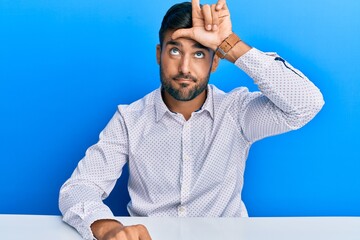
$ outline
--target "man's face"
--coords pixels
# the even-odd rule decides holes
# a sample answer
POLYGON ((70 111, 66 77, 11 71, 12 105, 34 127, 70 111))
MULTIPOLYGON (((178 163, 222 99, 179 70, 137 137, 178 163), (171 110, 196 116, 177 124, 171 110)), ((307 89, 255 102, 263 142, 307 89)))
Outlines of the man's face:
POLYGON ((160 76, 163 89, 171 96, 178 101, 188 101, 195 98, 207 88, 210 72, 215 70, 218 60, 217 58, 213 65, 214 52, 191 39, 185 38, 180 38, 172 41, 171 37, 172 31, 168 31, 165 35, 161 49, 160 45, 157 46, 157 59, 160 66, 160 76))

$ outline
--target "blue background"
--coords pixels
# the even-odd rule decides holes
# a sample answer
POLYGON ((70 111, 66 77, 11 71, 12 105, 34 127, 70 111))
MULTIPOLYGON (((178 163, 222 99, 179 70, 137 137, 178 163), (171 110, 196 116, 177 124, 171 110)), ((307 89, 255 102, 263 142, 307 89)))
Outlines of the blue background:
MULTIPOLYGON (((114 113, 118 104, 131 103, 159 86, 158 69, 155 58, 155 46, 158 42, 158 29, 164 13, 175 1, 154 1, 34 0, 30 1, 10 0, 0 0, 0 213, 43 214, 58 214, 58 191, 63 182, 68 178, 88 147, 98 141, 98 135, 114 113)), ((360 135, 359 81, 360 31, 360 1, 354 0, 302 1, 286 0, 228 0, 233 22, 233 29, 245 41, 263 51, 275 51, 305 73, 323 92, 326 104, 314 120, 300 130, 262 140, 254 144, 248 158, 243 196, 251 216, 360 216, 360 147, 358 139, 360 135)), ((230 63, 221 62, 217 72, 212 75, 211 82, 227 92, 240 85, 248 86, 252 90, 257 90, 250 78, 230 63)), ((117 215, 126 215, 126 204, 129 198, 126 189, 126 178, 121 178, 107 202, 117 215)))

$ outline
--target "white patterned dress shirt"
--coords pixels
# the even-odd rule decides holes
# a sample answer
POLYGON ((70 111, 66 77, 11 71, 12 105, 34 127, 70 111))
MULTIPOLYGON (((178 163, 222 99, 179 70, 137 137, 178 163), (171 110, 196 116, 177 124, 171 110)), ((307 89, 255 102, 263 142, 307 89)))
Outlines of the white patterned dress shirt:
POLYGON ((239 87, 228 93, 223 92, 212 85, 208 85, 207 99, 200 110, 193 113, 187 122, 181 114, 171 112, 163 102, 160 88, 150 93, 143 98, 129 105, 119 105, 115 114, 100 135, 98 143, 90 147, 71 176, 61 188, 59 202, 64 221, 76 228, 85 239, 93 239, 90 226, 93 222, 100 219, 114 219, 112 212, 102 201, 109 195, 122 172, 123 166, 128 162, 129 170, 128 190, 131 200, 128 205, 128 210, 131 216, 218 217, 232 217, 247 216, 247 212, 241 198, 245 164, 251 144, 262 138, 300 128, 313 118, 324 105, 322 94, 303 74, 275 54, 265 53, 253 48, 234 63, 248 74, 258 86, 259 92, 250 92, 244 87, 239 87))

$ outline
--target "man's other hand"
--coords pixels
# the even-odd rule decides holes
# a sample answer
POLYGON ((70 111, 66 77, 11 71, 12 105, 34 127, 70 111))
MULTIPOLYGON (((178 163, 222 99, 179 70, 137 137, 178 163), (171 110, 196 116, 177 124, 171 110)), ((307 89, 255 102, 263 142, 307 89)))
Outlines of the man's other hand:
POLYGON ((120 223, 114 220, 99 220, 94 222, 91 226, 92 231, 94 236, 99 240, 151 240, 151 238, 148 231, 144 225, 140 225, 124 226, 120 223))

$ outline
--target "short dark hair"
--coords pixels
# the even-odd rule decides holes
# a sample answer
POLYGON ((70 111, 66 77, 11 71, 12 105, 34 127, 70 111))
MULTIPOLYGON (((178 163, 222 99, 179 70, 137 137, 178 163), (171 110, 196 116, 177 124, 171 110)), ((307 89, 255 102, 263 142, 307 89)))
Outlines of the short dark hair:
POLYGON ((184 3, 179 3, 174 5, 168 10, 163 18, 160 30, 159 31, 159 36, 160 46, 162 46, 164 38, 166 31, 171 30, 176 30, 182 28, 191 28, 192 26, 192 6, 191 2, 182 2, 184 3))

